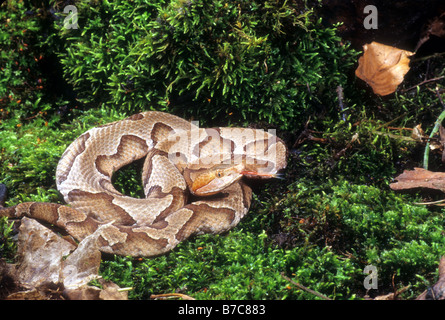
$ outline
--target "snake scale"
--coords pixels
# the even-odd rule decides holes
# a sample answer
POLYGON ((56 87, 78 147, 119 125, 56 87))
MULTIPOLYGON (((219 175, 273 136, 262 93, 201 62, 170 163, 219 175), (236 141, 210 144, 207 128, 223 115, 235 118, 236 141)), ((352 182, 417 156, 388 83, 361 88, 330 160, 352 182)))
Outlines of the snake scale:
POLYGON ((287 150, 283 141, 272 134, 263 130, 246 128, 200 128, 195 124, 173 115, 155 111, 149 111, 136 114, 126 119, 93 128, 82 134, 66 149, 59 162, 56 172, 56 185, 68 205, 51 203, 27 202, 10 207, 0 208, 0 216, 15 218, 26 216, 52 224, 65 230, 78 241, 98 232, 97 245, 102 252, 135 257, 161 255, 171 250, 180 242, 193 235, 208 233, 217 234, 232 229, 249 210, 252 192, 244 178, 272 178, 287 165, 287 150), (133 198, 122 194, 112 186, 112 174, 127 164, 145 157, 142 173, 142 180, 145 198, 133 198))

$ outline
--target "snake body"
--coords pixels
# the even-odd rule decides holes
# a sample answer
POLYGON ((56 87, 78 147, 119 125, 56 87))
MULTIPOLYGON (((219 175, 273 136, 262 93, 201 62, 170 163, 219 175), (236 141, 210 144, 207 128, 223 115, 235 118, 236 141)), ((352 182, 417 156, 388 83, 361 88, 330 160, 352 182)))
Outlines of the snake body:
POLYGON ((91 129, 80 136, 66 149, 59 162, 56 172, 56 185, 68 206, 52 203, 26 202, 7 208, 0 208, 0 215, 15 218, 26 216, 47 222, 63 229, 79 241, 94 233, 98 233, 97 244, 102 252, 130 256, 157 256, 172 250, 178 243, 193 235, 208 233, 221 233, 233 228, 249 210, 252 193, 244 178, 270 178, 286 166, 286 146, 281 140, 271 133, 256 129, 240 128, 200 128, 196 125, 176 116, 160 112, 150 111, 136 114, 128 118, 91 129), (146 156, 143 168, 142 179, 145 198, 139 199, 123 195, 112 186, 112 174, 127 164, 146 156))

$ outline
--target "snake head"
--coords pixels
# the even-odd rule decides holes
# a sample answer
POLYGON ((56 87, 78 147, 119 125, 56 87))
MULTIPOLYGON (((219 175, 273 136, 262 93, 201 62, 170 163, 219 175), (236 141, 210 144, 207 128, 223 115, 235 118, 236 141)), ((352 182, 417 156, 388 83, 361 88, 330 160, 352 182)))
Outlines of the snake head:
POLYGON ((215 194, 221 191, 227 187, 231 185, 240 179, 244 175, 241 173, 242 169, 239 165, 235 166, 218 165, 212 168, 206 170, 196 175, 191 182, 191 185, 189 182, 189 188, 192 193, 198 196, 207 196, 215 194))
POLYGON ((251 178, 277 178, 278 174, 268 173, 264 173, 248 168, 243 164, 236 165, 219 165, 196 174, 189 183, 189 189, 194 195, 201 196, 207 196, 216 194, 239 180, 244 176, 251 178))
POLYGON ((216 134, 217 139, 209 139, 197 145, 200 147, 197 160, 189 162, 184 169, 183 174, 191 193, 198 196, 207 196, 217 194, 235 183, 243 177, 250 179, 259 179, 282 178, 280 172, 286 167, 287 161, 287 148, 283 141, 275 136, 265 132, 256 130, 249 136, 242 136, 239 131, 233 131, 229 128, 219 128, 220 136, 216 134), (233 141, 229 144, 227 141, 233 141))

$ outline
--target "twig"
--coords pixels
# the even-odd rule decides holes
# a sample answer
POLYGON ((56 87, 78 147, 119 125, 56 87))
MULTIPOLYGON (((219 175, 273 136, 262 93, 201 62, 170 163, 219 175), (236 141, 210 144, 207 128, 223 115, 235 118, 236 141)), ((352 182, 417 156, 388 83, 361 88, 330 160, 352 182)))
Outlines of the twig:
POLYGON ((336 90, 338 98, 339 104, 340 109, 343 122, 344 121, 346 121, 345 111, 343 101, 344 96, 343 94, 343 90, 342 86, 338 85, 336 90))
POLYGON ((427 80, 425 80, 418 84, 406 89, 400 90, 401 93, 405 93, 406 92, 414 89, 418 87, 419 86, 423 85, 427 83, 437 81, 442 79, 445 78, 445 76, 441 76, 441 77, 432 78, 427 80))
POLYGON ((379 135, 388 137, 392 139, 397 139, 402 141, 411 142, 416 142, 416 140, 411 137, 409 137, 401 135, 397 135, 395 134, 378 131, 372 131, 372 133, 379 135))
POLYGON ((439 53, 435 53, 429 56, 425 56, 425 57, 418 58, 411 60, 412 64, 414 62, 418 62, 430 59, 431 58, 437 58, 443 56, 441 55, 445 55, 445 52, 441 52, 439 53))
POLYGON ((149 297, 152 299, 162 299, 177 298, 181 298, 185 300, 195 300, 194 298, 184 294, 178 293, 169 293, 165 294, 153 294, 149 297))
POLYGON ((332 300, 332 299, 322 294, 304 286, 294 281, 286 276, 285 276, 283 272, 281 272, 281 276, 286 280, 288 281, 297 287, 302 290, 310 293, 316 296, 325 300, 332 300))
POLYGON ((436 86, 435 91, 436 89, 436 93, 438 97, 439 101, 444 109, 445 109, 445 106, 441 96, 439 88, 436 86))
POLYGON ((440 204, 445 202, 445 199, 441 199, 443 200, 439 200, 430 202, 415 202, 412 204, 419 205, 431 205, 440 204))
POLYGON ((353 143, 358 140, 359 143, 361 142, 358 139, 359 137, 358 133, 355 133, 352 137, 350 141, 346 146, 346 147, 341 150, 334 155, 333 158, 336 160, 340 159, 346 152, 347 150, 351 148, 353 143))

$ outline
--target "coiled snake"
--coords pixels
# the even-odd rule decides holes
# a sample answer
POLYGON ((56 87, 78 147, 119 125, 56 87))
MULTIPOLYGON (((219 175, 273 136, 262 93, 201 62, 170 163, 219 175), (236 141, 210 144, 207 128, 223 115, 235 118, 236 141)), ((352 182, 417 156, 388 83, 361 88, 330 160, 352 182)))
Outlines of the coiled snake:
POLYGON ((136 114, 126 119, 91 129, 80 136, 66 149, 59 162, 56 173, 56 186, 69 206, 51 203, 27 202, 6 208, 0 208, 0 216, 15 218, 26 216, 41 220, 62 228, 79 241, 94 233, 98 233, 97 244, 101 251, 120 255, 141 256, 156 256, 167 252, 191 235, 209 233, 221 233, 233 228, 248 211, 251 201, 251 190, 242 178, 271 178, 286 166, 287 149, 284 143, 274 135, 263 130, 243 128, 219 128, 205 129, 178 117, 166 113, 152 111, 136 114), (139 199, 120 194, 112 185, 112 174, 122 167, 146 155, 142 176, 145 198, 139 199))

